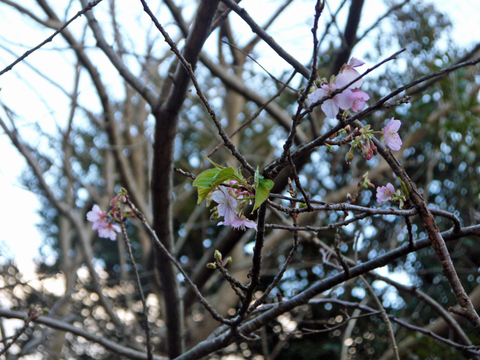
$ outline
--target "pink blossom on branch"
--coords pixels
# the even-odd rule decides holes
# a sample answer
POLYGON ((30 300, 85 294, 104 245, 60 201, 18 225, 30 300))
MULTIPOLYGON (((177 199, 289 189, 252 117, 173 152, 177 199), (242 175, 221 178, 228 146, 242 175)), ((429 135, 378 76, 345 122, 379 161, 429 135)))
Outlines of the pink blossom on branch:
POLYGON ((98 205, 94 205, 91 211, 87 213, 87 220, 94 223, 92 229, 94 230, 98 230, 103 224, 107 222, 107 212, 101 210, 99 206, 98 205))
POLYGON ((106 222, 98 229, 99 237, 106 238, 110 238, 112 241, 117 239, 116 238, 117 234, 115 233, 119 233, 121 232, 121 228, 119 226, 112 223, 108 223, 106 222))
POLYGON ((365 107, 366 101, 370 99, 369 95, 366 93, 360 90, 353 90, 352 93, 351 97, 353 101, 353 105, 351 106, 351 110, 355 112, 362 111, 365 107))
POLYGON ((383 133, 387 146, 391 149, 395 151, 397 151, 401 149, 402 143, 400 136, 398 135, 398 131, 401 125, 401 121, 399 120, 395 120, 393 117, 389 122, 383 129, 383 133))
POLYGON ((219 215, 224 217, 224 220, 217 225, 231 226, 236 229, 252 228, 257 230, 257 225, 255 222, 248 219, 242 213, 247 201, 247 194, 235 188, 227 188, 221 185, 220 188, 212 193, 212 200, 218 203, 217 209, 219 215), (233 197, 230 193, 238 197, 238 200, 233 197), (245 196, 246 198, 242 201, 245 196))
MULTIPOLYGON (((352 58, 348 64, 343 65, 338 76, 337 81, 338 87, 342 87, 346 85, 360 76, 359 72, 353 68, 360 67, 366 63, 356 58, 352 58)), ((351 89, 356 89, 360 87, 363 83, 363 79, 359 79, 359 80, 355 82, 348 87, 351 89)))
POLYGON ((218 224, 227 226, 234 222, 236 217, 235 212, 238 206, 237 201, 234 197, 230 195, 228 189, 220 185, 219 190, 214 191, 212 194, 212 198, 218 205, 217 209, 219 215, 224 217, 224 221, 218 224))
POLYGON ((228 224, 224 223, 223 221, 222 225, 229 225, 233 227, 234 229, 238 229, 245 230, 245 228, 251 228, 257 230, 257 224, 253 221, 248 219, 243 215, 238 216, 240 217, 235 218, 235 219, 232 223, 228 224))
MULTIPOLYGON (((322 110, 328 118, 335 118, 338 113, 340 108, 346 110, 352 107, 354 101, 352 97, 352 92, 350 89, 346 89, 341 93, 336 95, 332 98, 327 100, 322 103, 321 108, 322 110)), ((314 91, 308 95, 308 99, 311 103, 315 103, 327 96, 338 88, 336 84, 332 83, 333 84, 322 84, 320 88, 314 91)))
POLYGON ((104 211, 102 211, 98 205, 94 205, 91 211, 87 213, 87 220, 93 223, 92 230, 98 230, 99 236, 103 238, 109 238, 112 240, 116 240, 116 231, 118 234, 121 230, 119 226, 107 221, 108 214, 104 211))
POLYGON ((386 186, 382 186, 377 188, 377 195, 376 193, 377 202, 380 204, 387 201, 391 200, 393 195, 395 191, 394 186, 390 183, 389 182, 386 186))
MULTIPOLYGON (((332 98, 324 101, 321 106, 322 110, 328 118, 335 118, 340 109, 347 110, 351 109, 355 112, 362 110, 365 106, 365 101, 369 100, 369 96, 365 92, 358 90, 353 90, 361 86, 364 80, 360 79, 349 86, 340 93, 336 95, 332 98)), ((312 103, 316 103, 333 92, 346 86, 351 82, 356 79, 359 75, 358 71, 353 68, 364 65, 364 62, 355 58, 352 58, 348 65, 346 63, 342 68, 340 74, 330 83, 324 83, 317 89, 308 95, 308 100, 312 103)))

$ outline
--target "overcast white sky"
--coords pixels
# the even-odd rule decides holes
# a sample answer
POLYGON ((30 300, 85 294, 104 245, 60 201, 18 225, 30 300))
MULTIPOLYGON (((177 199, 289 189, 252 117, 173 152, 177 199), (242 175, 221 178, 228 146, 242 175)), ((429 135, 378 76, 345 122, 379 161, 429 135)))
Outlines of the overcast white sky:
MULTIPOLYGON (((41 240, 41 235, 37 231, 35 225, 38 221, 35 211, 38 206, 38 201, 33 195, 21 187, 17 179, 25 165, 25 161, 10 144, 6 136, 0 134, 0 186, 3 202, 0 208, 0 250, 2 254, 6 254, 6 245, 10 248, 9 253, 14 254, 21 269, 28 277, 32 277, 34 267, 32 259, 36 256, 41 240)), ((480 41, 480 11, 478 5, 473 4, 477 1, 463 0, 455 1, 441 0, 435 2, 438 8, 450 16, 454 26, 452 35, 461 46, 468 47, 475 43, 480 41)), ((19 80, 11 76, 5 76, 0 79, 0 87, 10 87, 9 81, 19 80)), ((241 5, 247 8, 253 5, 258 6, 258 0, 244 0, 241 5)), ((366 5, 371 4, 381 0, 366 0, 366 5)), ((4 67, 8 62, 0 59, 0 67, 4 67)), ((335 9, 338 1, 330 1, 335 9)), ((7 33, 1 30, 2 35, 7 33)), ((309 3, 307 0, 301 3, 309 3)), ((282 39, 276 39, 281 43, 282 39)), ((3 97, 0 90, 0 97, 3 97)))

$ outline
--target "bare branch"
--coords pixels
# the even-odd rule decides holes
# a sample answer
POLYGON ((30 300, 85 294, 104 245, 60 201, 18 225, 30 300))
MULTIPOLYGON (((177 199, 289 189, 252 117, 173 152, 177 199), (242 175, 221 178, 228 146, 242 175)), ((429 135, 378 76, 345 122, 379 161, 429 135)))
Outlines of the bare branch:
MULTIPOLYGON (((34 322, 56 329, 69 332, 73 334, 84 338, 88 340, 99 344, 112 353, 135 360, 148 360, 147 354, 142 352, 125 347, 107 339, 103 336, 97 335, 74 326, 62 321, 45 316, 41 316, 34 320, 34 322)), ((0 316, 5 318, 24 319, 27 315, 26 313, 19 311, 14 311, 2 308, 0 308, 0 316)), ((161 356, 154 355, 153 360, 169 360, 169 358, 161 356)))
MULTIPOLYGON (((149 103, 152 108, 158 103, 159 97, 153 90, 138 77, 134 75, 126 65, 118 54, 114 51, 113 47, 108 44, 103 36, 103 32, 98 22, 91 11, 86 14, 90 28, 91 28, 96 40, 96 45, 101 49, 118 71, 121 76, 149 103)), ((84 7, 88 0, 81 0, 84 7)))
POLYGON ((253 32, 257 34, 261 38, 282 58, 288 63, 299 73, 308 79, 310 76, 310 71, 304 66, 300 63, 287 52, 270 36, 257 24, 255 22, 245 10, 239 6, 232 0, 223 0, 221 1, 235 12, 249 25, 253 32))
POLYGON ((57 35, 75 20, 82 15, 86 13, 103 0, 96 0, 87 4, 84 9, 80 11, 68 21, 64 24, 48 38, 37 46, 26 52, 19 58, 2 70, 0 72, 0 76, 9 71, 17 64, 23 60, 28 56, 46 44, 52 41, 55 36, 57 35))

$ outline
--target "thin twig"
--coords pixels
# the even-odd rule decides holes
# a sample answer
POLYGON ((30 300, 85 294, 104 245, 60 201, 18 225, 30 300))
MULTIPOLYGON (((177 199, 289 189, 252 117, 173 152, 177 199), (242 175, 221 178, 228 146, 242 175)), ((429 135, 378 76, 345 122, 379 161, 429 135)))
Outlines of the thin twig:
POLYGON ((335 235, 334 244, 334 248, 337 258, 337 259, 348 277, 350 277, 350 274, 349 267, 342 254, 341 253, 340 236, 337 232, 335 235))
POLYGON ((360 278, 367 288, 372 296, 375 302, 379 308, 383 319, 387 327, 390 338, 392 345, 393 351, 397 360, 400 360, 400 358, 396 341, 391 323, 387 314, 381 302, 375 293, 374 289, 371 286, 365 279, 363 276, 358 277, 360 278))
POLYGON ((168 258, 180 272, 183 276, 186 282, 191 286, 198 298, 200 302, 205 308, 212 316, 216 320, 224 324, 231 324, 231 321, 225 319, 220 315, 217 312, 208 302, 203 296, 198 289, 185 272, 181 266, 173 256, 168 251, 163 244, 158 238, 154 230, 150 226, 146 220, 144 216, 135 206, 129 199, 127 195, 127 203, 134 213, 137 218, 141 221, 151 235, 155 242, 168 258))
POLYGON ((288 83, 285 83, 278 79, 272 74, 254 58, 243 50, 235 45, 227 41, 223 40, 220 40, 224 43, 232 47, 241 52, 257 64, 263 70, 276 82, 281 84, 285 87, 287 87, 291 90, 296 92, 297 90, 289 86, 288 87, 288 83))
POLYGON ((29 311, 27 316, 24 320, 24 324, 22 328, 18 329, 15 334, 12 338, 10 342, 0 351, 0 356, 6 354, 9 348, 14 344, 15 344, 18 339, 28 328, 31 322, 35 320, 41 316, 42 315, 42 311, 40 307, 38 306, 32 306, 29 311))
POLYGON ((412 228, 412 222, 409 216, 405 216, 405 222, 407 227, 408 235, 408 239, 409 243, 412 248, 414 247, 414 242, 412 228))
MULTIPOLYGON (((241 125, 234 131, 231 133, 229 137, 231 138, 255 120, 266 107, 285 90, 286 87, 291 81, 296 74, 296 72, 294 71, 284 86, 282 86, 276 94, 269 99, 263 104, 259 108, 250 118, 241 125)), ((216 146, 213 150, 208 153, 207 157, 211 157, 224 143, 222 142, 216 146)))
POLYGON ((30 50, 26 52, 20 57, 1 71, 0 72, 0 76, 9 71, 16 65, 23 60, 28 56, 46 44, 52 41, 54 37, 60 33, 71 23, 79 17, 84 14, 95 6, 103 0, 96 0, 93 2, 89 3, 85 8, 81 10, 74 16, 64 24, 48 38, 38 45, 30 50))
MULTIPOLYGON (((291 250, 287 258, 280 271, 270 285, 269 285, 260 298, 255 301, 249 308, 248 313, 250 313, 264 303, 266 299, 273 289, 278 285, 291 262, 298 249, 299 241, 299 236, 298 231, 294 231, 293 236, 293 245, 291 250)), ((297 214, 292 214, 293 223, 294 223, 293 227, 298 227, 298 223, 297 214)))
POLYGON ((247 287, 246 287, 233 277, 223 265, 216 259, 214 259, 216 267, 222 274, 227 281, 231 286, 231 287, 240 299, 242 301, 244 300, 245 296, 242 292, 247 290, 247 287))
MULTIPOLYGON (((314 23, 311 31, 313 35, 313 45, 312 66, 312 70, 308 77, 308 82, 298 101, 298 105, 296 113, 292 119, 293 119, 289 133, 283 147, 283 152, 279 159, 281 162, 287 160, 291 167, 293 162, 291 158, 291 150, 297 131, 297 127, 303 118, 302 111, 306 99, 313 84, 317 77, 317 56, 319 51, 317 34, 318 24, 319 20, 324 8, 325 3, 320 4, 320 0, 317 0, 315 7, 314 23)), ((293 168, 292 166, 292 170, 295 171, 293 168)))
POLYGON ((257 24, 244 9, 239 6, 232 0, 222 0, 223 3, 230 8, 235 12, 250 26, 251 30, 261 38, 282 58, 294 68, 294 69, 308 79, 310 76, 310 71, 303 65, 294 58, 287 52, 269 35, 264 31, 262 27, 257 24))
POLYGON ((196 178, 196 176, 191 173, 188 172, 179 168, 175 167, 174 166, 173 170, 178 173, 184 176, 190 177, 193 180, 197 179, 196 178))
POLYGON ((265 238, 265 228, 266 206, 264 202, 260 207, 258 213, 257 230, 252 260, 252 266, 248 275, 251 280, 247 287, 247 290, 245 294, 245 298, 242 303, 237 316, 234 320, 234 325, 238 325, 248 314, 248 311, 256 288, 260 282, 260 277, 262 262, 262 254, 265 238))
POLYGON ((148 310, 145 297, 143 291, 141 284, 140 278, 130 242, 125 225, 124 221, 120 222, 120 223, 124 239, 127 246, 128 251, 131 263, 133 267, 135 275, 138 288, 142 302, 144 322, 144 328, 146 335, 146 340, 147 352, 148 360, 152 360, 153 358, 152 353, 152 349, 150 333, 150 328, 148 320, 148 310))

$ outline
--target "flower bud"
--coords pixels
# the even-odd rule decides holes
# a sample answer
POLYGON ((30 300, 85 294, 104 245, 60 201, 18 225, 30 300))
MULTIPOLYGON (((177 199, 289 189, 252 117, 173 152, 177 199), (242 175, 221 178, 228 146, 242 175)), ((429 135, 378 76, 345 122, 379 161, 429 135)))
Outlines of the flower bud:
POLYGON ((206 267, 209 269, 213 269, 212 270, 216 269, 216 264, 212 263, 207 263, 206 267))
POLYGON ((354 150, 352 146, 349 151, 346 155, 346 160, 347 164, 350 164, 352 161, 354 157, 354 155, 353 150, 354 150))
POLYGON ((332 140, 338 136, 338 132, 336 132, 330 136, 329 139, 330 140, 332 140))
POLYGON ((361 180, 362 182, 362 186, 365 188, 375 188, 374 184, 372 184, 368 178, 368 172, 364 174, 361 180))
POLYGON ((222 254, 217 250, 215 250, 214 254, 214 258, 221 263, 222 263, 222 254))

